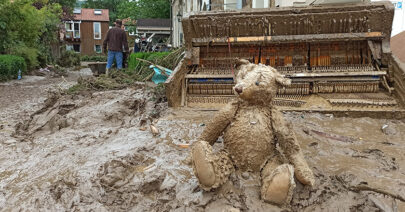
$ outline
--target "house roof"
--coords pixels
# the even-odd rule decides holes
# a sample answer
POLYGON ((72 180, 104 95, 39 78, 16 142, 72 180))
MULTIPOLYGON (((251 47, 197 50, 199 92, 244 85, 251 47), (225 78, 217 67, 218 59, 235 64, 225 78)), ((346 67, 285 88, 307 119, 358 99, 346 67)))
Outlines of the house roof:
POLYGON ((137 27, 155 27, 153 28, 160 27, 165 27, 163 28, 169 27, 171 26, 171 22, 170 19, 138 19, 136 23, 137 27))
POLYGON ((405 47, 404 49, 405 43, 405 31, 398 34, 391 38, 390 45, 391 45, 391 49, 394 55, 399 58, 400 61, 401 59, 401 62, 405 62, 405 47))
POLYGON ((98 9, 81 8, 80 14, 74 14, 74 20, 87 21, 109 21, 109 10, 107 9, 99 9, 101 12, 101 14, 97 15, 96 15, 94 11, 98 9))

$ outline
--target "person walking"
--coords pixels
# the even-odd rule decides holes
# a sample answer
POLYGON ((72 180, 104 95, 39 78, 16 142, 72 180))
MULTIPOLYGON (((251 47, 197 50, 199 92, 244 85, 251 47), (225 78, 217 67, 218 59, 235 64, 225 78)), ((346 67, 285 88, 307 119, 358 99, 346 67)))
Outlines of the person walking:
POLYGON ((108 47, 108 54, 106 70, 106 74, 108 75, 109 71, 110 70, 113 63, 114 59, 115 58, 117 66, 117 69, 122 69, 123 65, 123 46, 125 50, 125 51, 129 53, 129 48, 127 40, 127 36, 124 29, 120 28, 122 27, 122 21, 118 19, 115 22, 115 27, 111 28, 107 33, 107 35, 103 43, 103 46, 104 52, 107 52, 107 45, 108 47))

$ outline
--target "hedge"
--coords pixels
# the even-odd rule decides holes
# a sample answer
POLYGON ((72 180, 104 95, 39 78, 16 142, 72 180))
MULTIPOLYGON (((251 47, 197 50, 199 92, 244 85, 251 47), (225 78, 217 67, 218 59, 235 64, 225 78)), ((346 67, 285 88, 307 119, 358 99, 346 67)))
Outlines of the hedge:
POLYGON ((80 66, 80 54, 73 51, 69 51, 63 50, 61 54, 61 57, 57 60, 57 64, 60 66, 65 67, 69 67, 80 66))
POLYGON ((106 62, 107 60, 107 56, 101 55, 96 55, 88 56, 86 55, 81 57, 81 61, 92 62, 106 62))
POLYGON ((12 55, 0 55, 0 81, 4 81, 12 79, 17 79, 18 77, 18 71, 21 70, 22 74, 26 74, 27 66, 23 57, 12 55))

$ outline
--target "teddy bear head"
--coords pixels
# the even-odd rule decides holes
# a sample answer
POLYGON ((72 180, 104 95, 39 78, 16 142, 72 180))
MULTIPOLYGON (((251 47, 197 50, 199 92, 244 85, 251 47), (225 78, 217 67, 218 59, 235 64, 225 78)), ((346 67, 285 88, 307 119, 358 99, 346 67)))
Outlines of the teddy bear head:
POLYGON ((291 80, 282 76, 276 69, 269 66, 264 65, 260 64, 259 65, 253 64, 246 60, 242 59, 237 62, 237 67, 236 84, 234 90, 238 97, 244 101, 255 104, 270 104, 272 99, 276 95, 279 86, 287 86, 291 84, 291 80))

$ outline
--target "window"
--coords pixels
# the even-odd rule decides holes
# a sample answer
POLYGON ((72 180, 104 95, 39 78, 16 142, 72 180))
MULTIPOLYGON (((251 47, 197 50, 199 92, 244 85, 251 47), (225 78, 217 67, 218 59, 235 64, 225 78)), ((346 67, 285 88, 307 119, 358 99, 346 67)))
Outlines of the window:
POLYGON ((73 49, 73 45, 69 44, 66 45, 66 50, 68 51, 72 51, 73 49))
POLYGON ((66 34, 66 38, 80 38, 80 22, 66 22, 65 24, 66 34))
POLYGON ((66 46, 66 50, 69 51, 73 51, 81 53, 80 52, 80 44, 67 44, 66 46))
POLYGON ((253 0, 252 4, 252 8, 268 8, 269 6, 269 0, 253 0))
POLYGON ((224 0, 224 10, 236 10, 238 7, 238 0, 224 0))
POLYGON ((73 44, 73 50, 76 52, 80 53, 80 44, 73 44))
POLYGON ((74 38, 80 38, 80 24, 78 23, 74 23, 74 38))
POLYGON ((94 29, 94 39, 101 39, 101 26, 100 22, 95 22, 93 23, 94 29))
POLYGON ((72 38, 73 36, 73 34, 72 23, 67 23, 65 24, 66 32, 66 38, 72 38))
POLYGON ((95 9, 94 12, 95 15, 102 15, 102 10, 100 9, 95 9))
POLYGON ((102 50, 101 45, 95 45, 95 52, 98 53, 102 53, 102 50))
POLYGON ((74 8, 73 13, 74 14, 81 14, 81 8, 74 8))

